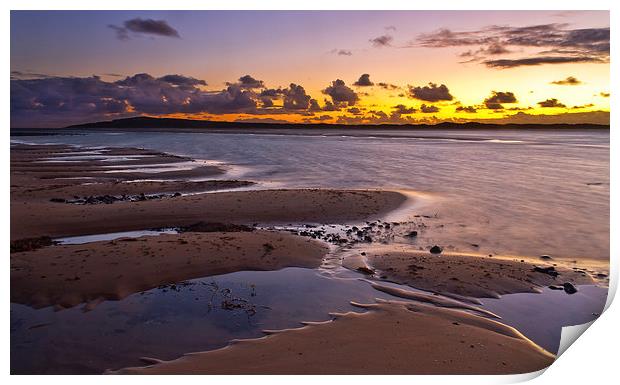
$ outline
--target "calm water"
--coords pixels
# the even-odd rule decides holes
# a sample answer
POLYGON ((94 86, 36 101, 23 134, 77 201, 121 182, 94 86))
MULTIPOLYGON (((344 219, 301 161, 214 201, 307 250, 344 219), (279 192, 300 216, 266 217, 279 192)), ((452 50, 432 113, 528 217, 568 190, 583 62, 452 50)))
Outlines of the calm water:
MULTIPOLYGON (((331 319, 329 312, 363 311, 350 305, 350 301, 373 303, 376 298, 403 301, 374 289, 357 273, 343 270, 340 277, 327 277, 314 270, 298 268, 287 268, 276 271, 252 272, 246 271, 188 281, 185 285, 167 286, 132 295, 120 301, 107 301, 86 313, 78 307, 56 312, 51 308, 36 310, 23 305, 11 304, 11 373, 100 373, 107 369, 116 369, 128 366, 145 365, 138 359, 145 356, 163 359, 174 359, 187 352, 210 350, 226 346, 231 339, 255 338, 263 336, 262 329, 274 330, 301 327, 300 321, 323 321, 331 319), (238 305, 222 308, 223 301, 238 305)), ((484 299, 482 306, 501 316, 503 322, 516 328, 539 345, 552 352, 557 352, 562 326, 590 322, 603 310, 607 289, 583 285, 576 294, 568 295, 562 291, 544 290, 542 294, 511 294, 498 299, 484 299)))
POLYGON ((467 131, 360 131, 275 130, 246 134, 224 133, 119 132, 91 133, 82 135, 17 138, 40 143, 67 143, 94 146, 139 146, 223 163, 232 166, 230 176, 263 182, 263 187, 310 187, 406 189, 430 193, 431 200, 417 213, 434 216, 423 236, 427 242, 453 246, 458 249, 471 249, 471 243, 480 244, 480 252, 528 255, 550 254, 567 258, 609 260, 609 131, 467 131))

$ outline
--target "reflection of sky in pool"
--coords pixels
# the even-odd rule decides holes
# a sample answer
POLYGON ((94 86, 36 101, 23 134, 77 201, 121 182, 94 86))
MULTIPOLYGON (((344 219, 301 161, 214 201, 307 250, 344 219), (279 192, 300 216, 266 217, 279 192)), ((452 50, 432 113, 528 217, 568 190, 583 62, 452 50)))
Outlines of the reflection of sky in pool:
MULTIPOLYGON (((187 352, 208 350, 224 346, 232 339, 261 337, 261 330, 300 327, 300 321, 320 321, 330 319, 329 312, 362 311, 351 306, 348 301, 367 303, 377 298, 398 299, 387 294, 374 290, 355 273, 347 272, 341 276, 349 278, 328 278, 313 270, 297 268, 289 268, 270 272, 240 272, 189 281, 188 285, 160 288, 132 295, 121 301, 106 301, 87 313, 77 308, 55 312, 50 308, 36 310, 17 304, 11 304, 11 364, 13 373, 99 373, 108 368, 114 369, 127 366, 140 365, 139 357, 147 356, 163 359, 173 359, 187 352)), ((501 300, 483 300, 488 309, 502 316, 504 322, 516 327, 527 336, 551 351, 557 347, 561 325, 581 323, 594 319, 593 312, 601 312, 607 290, 593 287, 581 287, 579 293, 570 296, 562 292, 546 291, 542 294, 520 294, 504 296, 501 300)))

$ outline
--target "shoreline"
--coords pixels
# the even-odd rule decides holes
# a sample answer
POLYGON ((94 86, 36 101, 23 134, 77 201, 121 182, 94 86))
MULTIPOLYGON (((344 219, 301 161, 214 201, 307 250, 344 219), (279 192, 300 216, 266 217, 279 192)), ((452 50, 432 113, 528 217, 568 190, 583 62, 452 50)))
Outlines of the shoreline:
MULTIPOLYGON (((448 359, 459 342, 454 335, 446 335, 447 320, 472 326, 471 335, 480 341, 509 346, 509 352, 481 344, 480 355, 466 359, 465 364, 430 368, 431 364, 410 367, 411 349, 403 349, 393 367, 394 373, 500 373, 537 370, 551 363, 554 357, 509 326, 491 320, 495 315, 479 307, 478 298, 497 298, 500 294, 536 292, 536 288, 557 283, 547 273, 532 277, 532 261, 513 261, 450 251, 438 256, 398 240, 407 238, 412 222, 401 222, 407 215, 431 204, 434 194, 407 190, 299 189, 254 189, 254 181, 217 179, 198 182, 186 180, 195 174, 225 176, 223 167, 157 171, 149 174, 170 177, 158 182, 135 181, 144 175, 123 168, 171 165, 193 161, 189 158, 136 148, 73 148, 62 145, 20 146, 11 147, 11 301, 38 309, 49 307, 60 310, 83 305, 86 312, 104 301, 120 301, 133 294, 194 279, 245 271, 275 271, 289 266, 317 270, 325 263, 343 266, 364 277, 373 289, 410 302, 381 302, 362 306, 368 312, 334 316, 338 320, 307 327, 309 335, 286 330, 268 333, 283 337, 283 342, 252 342, 190 355, 151 367, 125 369, 120 372, 198 372, 221 373, 240 370, 222 364, 213 370, 210 359, 195 361, 186 357, 245 357, 240 345, 253 346, 246 363, 263 354, 272 355, 275 367, 251 363, 247 373, 384 373, 373 350, 312 346, 314 338, 342 341, 378 339, 375 344, 396 344, 389 331, 393 322, 411 325, 403 331, 411 343, 422 343, 427 349, 448 359), (178 233, 123 238, 79 244, 55 245, 55 238, 148 230, 160 228, 183 229, 178 233), (333 353, 343 361, 327 366, 303 359, 289 361, 281 354, 289 339, 318 357, 333 353), (427 337, 440 343, 433 344, 409 333, 419 327, 428 327, 427 337), (397 283, 426 291, 422 293, 382 285, 381 281, 397 283), (346 369, 351 356, 365 363, 363 368, 346 369), (449 275, 444 264, 464 267, 449 275), (110 159, 120 172, 108 172, 110 159), (246 186, 246 191, 225 191, 246 186), (57 161, 64 157, 69 166, 57 161)), ((586 271, 553 266, 556 261, 541 261, 538 265, 553 269, 565 281, 575 285, 595 283, 586 271)), ((471 350, 460 347, 456 351, 460 356, 471 350)))
POLYGON ((109 374, 316 374, 513 374, 537 371, 550 365, 556 357, 529 340, 515 329, 491 320, 459 311, 414 303, 380 301, 375 304, 354 304, 369 311, 362 313, 333 314, 334 320, 323 322, 305 322, 305 327, 265 332, 266 337, 237 341, 221 349, 187 354, 175 360, 165 361, 146 357, 142 360, 151 365, 106 372, 109 374), (412 360, 411 351, 424 351, 425 355, 416 355, 412 360), (423 335, 418 330, 426 330, 423 335))

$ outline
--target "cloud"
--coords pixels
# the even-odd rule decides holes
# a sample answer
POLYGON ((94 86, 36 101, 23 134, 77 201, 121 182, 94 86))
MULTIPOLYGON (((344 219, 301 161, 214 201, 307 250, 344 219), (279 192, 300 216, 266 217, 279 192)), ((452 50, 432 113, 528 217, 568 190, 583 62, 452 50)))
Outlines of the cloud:
POLYGON ((352 84, 355 86, 363 87, 366 86, 373 86, 374 84, 369 78, 370 75, 368 74, 362 74, 357 81, 352 84))
POLYGON ((393 107, 398 113, 403 115, 406 114, 412 114, 418 111, 413 107, 408 107, 402 104, 399 104, 393 107))
POLYGON ((47 78, 52 77, 52 76, 45 74, 26 71, 20 71, 15 70, 11 71, 10 76, 11 80, 26 79, 34 79, 47 78))
POLYGON ((362 110, 356 107, 351 107, 353 108, 348 108, 347 111, 348 112, 354 115, 359 115, 363 113, 362 110))
POLYGON ((331 54, 335 54, 341 56, 352 56, 353 54, 351 50, 343 49, 334 49, 330 51, 331 54))
POLYGON ((284 91, 284 108, 294 110, 305 110, 310 107, 310 103, 311 97, 307 95, 305 90, 302 86, 291 83, 288 89, 284 91))
POLYGON ((410 96, 417 99, 431 102, 446 101, 453 100, 453 96, 450 94, 449 90, 446 85, 442 84, 438 86, 434 83, 429 83, 428 86, 419 87, 415 87, 409 86, 409 92, 410 96))
POLYGON ((250 75, 245 75, 239 78, 237 83, 225 83, 228 85, 237 85, 242 88, 247 89, 254 89, 265 88, 264 83, 262 80, 258 80, 254 78, 250 75))
POLYGON ((477 109, 473 106, 457 106, 455 110, 457 112, 476 113, 477 111, 477 109))
POLYGON ((422 104, 420 107, 421 112, 426 113, 432 113, 439 112, 439 108, 435 106, 431 105, 422 104))
POLYGON ((484 104, 487 109, 500 110, 504 108, 502 104, 506 103, 510 104, 511 103, 517 103, 517 99, 513 92, 492 91, 492 95, 484 100, 484 104))
POLYGON ((487 67, 504 69, 522 66, 534 66, 546 64, 582 63, 601 63, 606 61, 598 57, 576 56, 544 56, 542 57, 536 57, 516 59, 510 59, 488 60, 483 62, 487 67))
POLYGON ((547 99, 543 101, 536 103, 539 104, 541 107, 546 108, 566 108, 566 105, 565 105, 561 103, 555 98, 550 98, 552 99, 547 99))
POLYGON ((375 38, 369 40, 373 46, 379 48, 389 46, 391 46, 391 42, 393 41, 393 37, 390 35, 385 34, 387 35, 382 35, 375 38))
POLYGON ((134 18, 124 22, 122 27, 114 25, 108 25, 109 28, 115 30, 118 40, 126 40, 130 39, 129 33, 131 32, 137 34, 161 36, 167 37, 180 38, 178 31, 172 27, 164 20, 134 18))
MULTIPOLYGON (((174 85, 181 86, 189 86, 193 87, 194 86, 201 85, 205 86, 207 85, 206 81, 194 78, 181 75, 173 74, 175 75, 166 75, 157 79, 163 81, 164 81, 174 85)), ((119 76, 121 75, 116 75, 119 76)))
POLYGON ((610 97, 610 93, 606 92, 601 92, 598 94, 602 97, 606 98, 610 97))
POLYGON ((63 124, 113 117, 141 114, 160 115, 179 113, 209 113, 220 114, 237 112, 257 113, 258 99, 252 91, 244 89, 237 85, 231 85, 220 91, 204 91, 196 86, 207 84, 202 80, 180 75, 168 75, 157 78, 143 72, 111 83, 96 76, 83 78, 73 77, 55 77, 19 80, 11 80, 11 122, 22 126, 32 124, 42 125, 63 124))
POLYGON ((573 109, 580 109, 589 108, 594 106, 594 104, 591 103, 587 104, 578 106, 576 105, 570 108, 573 109))
POLYGON ((346 104, 352 107, 359 99, 359 98, 355 91, 347 86, 343 80, 338 79, 334 81, 333 80, 332 84, 322 91, 325 94, 330 96, 332 100, 335 105, 346 104))
POLYGON ((596 63, 605 63, 609 61, 610 39, 610 28, 569 29, 567 24, 553 23, 520 27, 500 26, 490 26, 482 29, 470 31, 453 31, 445 28, 431 33, 420 34, 409 46, 420 46, 430 48, 461 47, 479 47, 462 53, 461 57, 472 57, 472 61, 480 61, 489 67, 501 69, 535 65, 585 62, 596 63), (517 58, 488 59, 489 56, 509 54, 514 51, 508 48, 528 48, 540 50, 529 57, 517 58))
POLYGON ((382 82, 378 82, 377 85, 382 88, 389 90, 395 90, 401 88, 397 85, 396 85, 388 83, 382 82))
POLYGON ((568 77, 562 80, 554 81, 551 82, 551 84, 558 85, 578 85, 583 83, 576 78, 572 76, 568 76, 568 77))

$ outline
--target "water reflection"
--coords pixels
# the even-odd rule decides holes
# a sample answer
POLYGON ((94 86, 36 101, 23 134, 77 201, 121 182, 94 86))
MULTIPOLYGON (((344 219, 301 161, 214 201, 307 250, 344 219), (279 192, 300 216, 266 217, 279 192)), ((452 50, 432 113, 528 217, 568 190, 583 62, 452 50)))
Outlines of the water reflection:
MULTIPOLYGON (((87 313, 78 308, 55 312, 50 308, 37 310, 18 304, 11 304, 11 373, 100 373, 109 368, 114 369, 141 364, 139 357, 147 356, 163 359, 173 359, 186 352, 209 350, 224 346, 231 340, 263 336, 260 330, 299 327, 301 321, 321 321, 330 319, 329 312, 361 311, 349 305, 350 301, 366 303, 373 302, 375 298, 399 299, 373 289, 357 273, 347 272, 339 276, 325 277, 315 270, 296 268, 268 272, 241 272, 193 280, 132 295, 120 301, 107 301, 87 313)), ((485 300, 485 307, 503 317, 503 322, 517 327, 526 335, 549 350, 558 346, 560 325, 585 322, 593 319, 592 312, 601 310, 604 303, 606 290, 598 288, 586 288, 574 295, 560 293, 507 295, 500 300, 485 300)))

